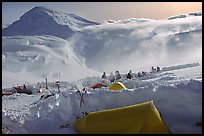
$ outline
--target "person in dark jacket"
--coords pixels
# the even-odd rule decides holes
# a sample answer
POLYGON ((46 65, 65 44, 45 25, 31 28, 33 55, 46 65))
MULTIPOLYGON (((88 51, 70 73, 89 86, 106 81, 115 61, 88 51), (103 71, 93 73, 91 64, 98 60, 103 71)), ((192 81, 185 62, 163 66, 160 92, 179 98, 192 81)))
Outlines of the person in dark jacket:
POLYGON ((157 72, 161 71, 160 70, 160 67, 157 66, 157 72))
POLYGON ((130 70, 127 75, 127 79, 131 79, 133 76, 132 75, 132 71, 130 70))
POLYGON ((143 77, 143 74, 140 72, 138 72, 138 77, 143 77))
POLYGON ((111 72, 109 76, 109 81, 111 82, 115 82, 115 75, 111 72))
POLYGON ((102 78, 107 79, 107 77, 105 72, 103 72, 102 78))
POLYGON ((147 75, 147 72, 146 71, 142 71, 142 75, 145 76, 147 75))
POLYGON ((116 80, 120 79, 121 77, 120 73, 118 72, 120 71, 116 71, 115 74, 116 80))

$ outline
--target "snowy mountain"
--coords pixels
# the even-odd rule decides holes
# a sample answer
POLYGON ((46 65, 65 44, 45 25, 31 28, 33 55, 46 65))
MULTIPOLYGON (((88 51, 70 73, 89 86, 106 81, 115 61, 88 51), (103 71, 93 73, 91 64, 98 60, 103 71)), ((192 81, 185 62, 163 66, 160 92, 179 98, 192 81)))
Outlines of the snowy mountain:
POLYGON ((18 20, 2 30, 2 35, 5 36, 23 35, 27 36, 40 35, 51 35, 59 37, 64 38, 64 39, 70 37, 75 31, 79 31, 81 28, 92 25, 97 25, 100 23, 93 22, 73 14, 69 14, 58 11, 57 11, 43 7, 35 7, 29 11, 24 14, 24 15, 20 17, 20 20, 18 20))
POLYGON ((193 13, 186 14, 182 14, 174 16, 169 17, 168 20, 177 19, 189 17, 198 16, 202 16, 202 12, 191 12, 193 13))

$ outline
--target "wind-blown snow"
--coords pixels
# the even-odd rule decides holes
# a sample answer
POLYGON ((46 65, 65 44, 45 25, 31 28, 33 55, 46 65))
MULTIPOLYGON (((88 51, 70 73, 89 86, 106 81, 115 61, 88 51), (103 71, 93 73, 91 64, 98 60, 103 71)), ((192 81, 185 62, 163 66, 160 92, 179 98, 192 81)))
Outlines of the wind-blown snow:
POLYGON ((173 133, 201 134, 203 128, 195 125, 202 120, 202 15, 200 12, 191 13, 185 16, 181 14, 170 19, 158 20, 139 18, 133 18, 125 20, 110 20, 99 23, 92 23, 75 15, 63 13, 45 8, 37 7, 26 13, 22 16, 20 20, 14 23, 3 30, 2 45, 2 92, 17 92, 13 87, 18 84, 21 85, 26 82, 27 88, 32 91, 31 95, 21 93, 17 93, 7 96, 2 96, 2 124, 15 133, 29 134, 32 133, 63 133, 70 134, 77 133, 73 125, 77 118, 83 116, 82 111, 92 112, 135 104, 150 100, 153 100, 156 107, 163 116, 165 121, 173 133), (95 90, 89 87, 99 82, 100 84, 111 85, 110 81, 101 78, 102 72, 106 72, 108 77, 110 72, 115 72, 116 70, 120 71, 122 77, 119 81, 123 83, 128 89, 113 92, 104 87, 95 90), (46 26, 43 32, 39 28, 40 24, 34 25, 36 21, 31 21, 31 25, 25 25, 29 18, 33 19, 34 11, 36 15, 42 15, 42 18, 38 16, 39 22, 49 24, 49 31, 46 26), (76 90, 84 88, 88 92, 84 96, 86 107, 80 107, 80 97, 76 90), (154 73, 149 72, 152 66, 160 66, 162 71, 154 73), (129 70, 133 71, 134 78, 130 80, 126 79, 126 75, 129 70), (149 73, 144 77, 140 77, 136 76, 139 71, 146 71, 149 73), (60 94, 53 82, 60 80, 60 94), (43 88, 43 94, 36 93, 40 84, 43 88), (45 89, 45 78, 48 78, 48 89, 45 89), (50 94, 56 94, 45 99, 40 97, 50 94), (20 30, 28 27, 29 33, 20 30), (67 128, 60 128, 61 125, 68 125, 67 128), (35 33, 30 33, 35 29, 35 33), (31 27, 32 23, 35 28, 31 27))
POLYGON ((146 67, 150 67, 156 64, 162 66, 175 64, 178 64, 184 61, 189 61, 185 63, 190 63, 194 62, 199 59, 200 63, 202 56, 202 16, 192 16, 176 20, 150 20, 143 22, 125 23, 127 24, 119 23, 105 23, 100 25, 94 26, 86 27, 82 32, 78 33, 71 37, 71 44, 74 49, 74 51, 82 55, 85 59, 85 63, 88 67, 93 68, 97 70, 110 72, 116 70, 116 69, 124 71, 128 69, 140 69, 146 67))

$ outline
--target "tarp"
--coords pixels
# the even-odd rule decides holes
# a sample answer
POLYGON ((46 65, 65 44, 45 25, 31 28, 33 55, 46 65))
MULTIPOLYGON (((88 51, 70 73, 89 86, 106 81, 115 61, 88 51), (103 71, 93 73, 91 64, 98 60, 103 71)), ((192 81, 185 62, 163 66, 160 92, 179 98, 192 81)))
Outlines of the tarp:
POLYGON ((4 96, 12 95, 14 93, 12 92, 2 92, 2 96, 3 96, 6 95, 4 96))
POLYGON ((106 87, 108 86, 98 83, 93 85, 90 87, 94 89, 97 88, 106 87))
POLYGON ((116 82, 114 83, 108 87, 109 90, 113 90, 113 91, 117 90, 126 89, 125 85, 123 83, 119 82, 116 82))
POLYGON ((80 119, 77 120, 74 124, 75 127, 78 132, 84 134, 167 134, 171 133, 160 114, 156 108, 153 103, 153 101, 150 101, 146 102, 129 106, 107 110, 92 112, 85 116, 80 119))

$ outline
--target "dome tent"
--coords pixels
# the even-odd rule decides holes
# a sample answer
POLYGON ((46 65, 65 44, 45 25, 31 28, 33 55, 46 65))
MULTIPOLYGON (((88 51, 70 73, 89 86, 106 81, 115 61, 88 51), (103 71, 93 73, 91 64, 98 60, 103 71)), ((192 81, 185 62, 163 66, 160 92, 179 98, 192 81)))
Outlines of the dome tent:
POLYGON ((123 83, 119 82, 114 82, 113 84, 108 87, 108 89, 114 91, 118 90, 127 89, 123 83))
POLYGON ((92 112, 85 116, 80 119, 77 120, 74 124, 75 127, 78 132, 84 134, 171 134, 171 132, 167 125, 165 123, 161 115, 155 106, 153 102, 154 101, 149 101, 142 103, 124 107, 107 110, 92 112))

